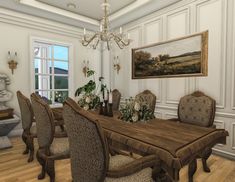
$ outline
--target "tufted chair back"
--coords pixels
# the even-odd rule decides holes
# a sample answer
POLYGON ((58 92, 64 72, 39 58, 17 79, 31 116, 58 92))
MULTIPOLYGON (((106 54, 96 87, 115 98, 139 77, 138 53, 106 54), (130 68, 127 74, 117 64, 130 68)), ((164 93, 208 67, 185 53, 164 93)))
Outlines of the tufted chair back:
POLYGON ((121 97, 121 93, 116 89, 115 88, 112 92, 113 100, 113 110, 118 110, 119 108, 121 97))
POLYGON ((156 101, 156 97, 151 91, 147 90, 146 90, 142 92, 137 95, 136 95, 135 99, 139 101, 140 102, 144 102, 148 104, 150 109, 154 112, 155 110, 156 101))
POLYGON ((64 110, 63 115, 66 127, 69 140, 70 152, 72 177, 74 182, 99 182, 104 181, 108 167, 109 158, 106 141, 105 140, 100 126, 97 120, 90 114, 88 112, 81 109, 78 106, 72 99, 67 99, 64 104, 64 110))
POLYGON ((32 124, 34 117, 34 116, 31 104, 29 99, 23 95, 20 91, 17 91, 17 96, 20 109, 21 115, 22 125, 23 129, 27 132, 29 132, 32 125, 32 124))
POLYGON ((200 126, 206 127, 210 127, 213 125, 215 114, 216 105, 216 101, 203 93, 199 91, 197 91, 192 94, 188 95, 187 95, 181 98, 179 103, 178 112, 179 120, 182 122, 188 123, 200 126))
POLYGON ((35 114, 36 126, 38 133, 37 131, 38 143, 40 148, 49 148, 52 142, 53 142, 53 138, 55 130, 55 126, 53 120, 54 122, 53 114, 49 106, 44 100, 40 99, 35 93, 31 94, 31 98, 33 110, 35 114))

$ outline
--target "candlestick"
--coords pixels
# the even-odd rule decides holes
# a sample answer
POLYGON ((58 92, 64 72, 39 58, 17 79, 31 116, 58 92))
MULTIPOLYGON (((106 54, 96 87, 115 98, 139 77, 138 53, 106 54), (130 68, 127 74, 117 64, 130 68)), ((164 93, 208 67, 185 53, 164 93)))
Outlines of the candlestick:
POLYGON ((104 105, 105 103, 103 110, 103 114, 106 116, 108 116, 108 100, 104 100, 104 105))
POLYGON ((108 111, 108 115, 109 117, 113 117, 113 109, 112 108, 113 104, 111 103, 109 103, 108 111))
POLYGON ((105 114, 104 113, 103 110, 103 102, 100 102, 99 113, 101 115, 105 114))
POLYGON ((111 105, 113 101, 112 92, 110 89, 109 98, 109 102, 111 105))

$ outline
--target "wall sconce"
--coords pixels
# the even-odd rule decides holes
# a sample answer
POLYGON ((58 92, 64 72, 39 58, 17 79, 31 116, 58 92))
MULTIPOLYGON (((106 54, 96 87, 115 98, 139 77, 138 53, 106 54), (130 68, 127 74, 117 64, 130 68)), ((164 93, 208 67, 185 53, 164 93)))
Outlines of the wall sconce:
POLYGON ((8 51, 8 63, 10 70, 11 68, 12 74, 14 74, 14 70, 17 68, 18 62, 16 61, 17 59, 17 52, 15 52, 14 56, 12 56, 10 51, 8 51))
POLYGON ((87 72, 89 69, 89 60, 85 61, 84 59, 83 64, 83 72, 85 77, 87 77, 87 72))
POLYGON ((114 57, 114 62, 113 67, 114 65, 114 70, 118 71, 117 72, 118 75, 121 68, 119 60, 119 57, 117 56, 114 57))

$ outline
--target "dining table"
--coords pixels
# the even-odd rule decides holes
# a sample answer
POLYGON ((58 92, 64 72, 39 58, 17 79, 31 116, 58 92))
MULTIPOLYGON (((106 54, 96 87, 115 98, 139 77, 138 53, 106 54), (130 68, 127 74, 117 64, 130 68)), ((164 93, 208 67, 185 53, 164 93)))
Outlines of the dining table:
MULTIPOLYGON (((193 176, 197 168, 197 164, 196 159, 200 156, 206 159, 211 155, 207 153, 217 144, 226 144, 226 137, 228 136, 228 132, 224 129, 220 129, 196 126, 192 124, 188 124, 177 121, 155 118, 148 121, 142 121, 134 123, 127 122, 120 120, 120 112, 114 112, 114 116, 110 117, 102 115, 99 115, 97 111, 86 111, 90 114, 94 115, 102 128, 110 146, 123 150, 129 151, 143 156, 148 155, 155 154, 161 159, 161 169, 170 177, 171 181, 179 181, 179 172, 184 166, 189 165, 189 173, 188 171, 189 181, 193 181, 193 176)), ((57 112, 62 112, 62 109, 57 112)))

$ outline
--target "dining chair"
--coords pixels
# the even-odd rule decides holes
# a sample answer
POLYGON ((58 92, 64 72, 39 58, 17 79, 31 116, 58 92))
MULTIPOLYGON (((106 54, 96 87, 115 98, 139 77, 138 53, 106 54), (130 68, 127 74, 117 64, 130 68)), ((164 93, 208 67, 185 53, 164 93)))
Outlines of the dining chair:
POLYGON ((156 98, 155 94, 153 94, 150 90, 146 90, 142 92, 137 95, 136 95, 135 99, 139 101, 140 102, 146 102, 144 103, 148 104, 149 108, 154 112, 155 110, 156 102, 156 98))
POLYGON ((29 155, 28 162, 32 162, 34 158, 34 138, 38 137, 37 136, 36 130, 36 126, 34 124, 32 127, 32 123, 36 120, 34 118, 34 114, 32 108, 30 100, 19 91, 17 91, 17 97, 20 109, 21 114, 22 126, 23 128, 22 139, 26 146, 26 148, 23 154, 27 154, 30 153, 29 155))
MULTIPOLYGON (((184 123, 195 125, 202 127, 216 127, 213 125, 214 121, 216 108, 216 101, 212 98, 206 95, 202 92, 201 91, 197 91, 189 95, 187 95, 181 98, 178 107, 178 118, 174 119, 170 119, 173 120, 178 121, 184 123)), ((210 170, 208 166, 206 161, 210 156, 212 152, 212 148, 207 148, 206 150, 201 153, 198 157, 198 158, 202 158, 202 162, 204 171, 206 172, 210 172, 210 170)))
POLYGON ((121 92, 120 94, 119 90, 115 89, 112 91, 113 105, 113 110, 117 110, 115 111, 119 110, 119 108, 121 97, 121 92))
POLYGON ((159 158, 155 155, 151 155, 143 157, 138 159, 134 159, 128 156, 122 155, 117 155, 111 156, 109 153, 109 147, 108 145, 102 129, 96 117, 88 112, 81 109, 77 106, 76 102, 71 99, 67 99, 64 104, 64 108, 63 115, 68 134, 71 157, 71 164, 72 178, 73 182, 142 182, 148 182, 152 181, 152 169, 150 168, 155 166, 160 165, 159 158))
POLYGON ((50 177, 50 182, 54 182, 55 180, 55 174, 54 161, 56 160, 60 160, 69 158, 69 149, 68 138, 63 133, 57 134, 55 132, 55 128, 54 117, 51 109, 47 103, 44 100, 40 99, 33 93, 31 96, 32 106, 35 116, 38 142, 39 148, 37 152, 37 158, 42 168, 42 170, 37 179, 41 179, 45 178, 45 173, 47 173, 50 177))

